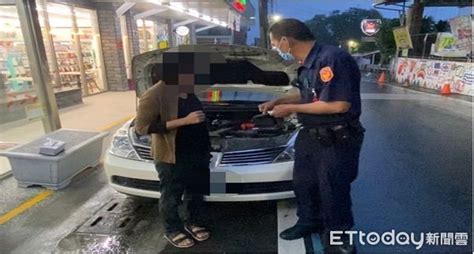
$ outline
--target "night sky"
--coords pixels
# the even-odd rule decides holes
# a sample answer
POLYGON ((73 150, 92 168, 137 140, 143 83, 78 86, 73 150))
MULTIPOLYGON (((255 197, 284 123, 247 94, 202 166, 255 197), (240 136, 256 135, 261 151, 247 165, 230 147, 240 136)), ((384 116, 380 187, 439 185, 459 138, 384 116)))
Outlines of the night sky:
MULTIPOLYGON (((317 14, 328 14, 334 10, 339 10, 343 11, 353 7, 368 9, 372 8, 373 0, 274 0, 274 13, 282 16, 283 17, 287 17, 296 18, 304 21, 310 19, 317 14)), ((442 19, 445 20, 449 19, 458 15, 463 15, 471 13, 471 8, 443 7, 427 7, 425 10, 425 16, 431 16, 436 20, 442 19)), ((259 37, 258 8, 258 0, 250 0, 255 8, 257 17, 255 26, 252 27, 248 35, 248 43, 253 45, 254 38, 259 37)), ((398 12, 392 11, 379 10, 384 17, 390 18, 394 18, 398 17, 398 12)))

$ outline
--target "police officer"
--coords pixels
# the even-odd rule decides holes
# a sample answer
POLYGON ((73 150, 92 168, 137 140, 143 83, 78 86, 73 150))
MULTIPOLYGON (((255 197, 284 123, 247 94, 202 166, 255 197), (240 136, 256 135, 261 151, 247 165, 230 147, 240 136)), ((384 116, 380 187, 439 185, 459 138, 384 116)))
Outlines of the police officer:
POLYGON ((296 196, 298 221, 295 225, 281 232, 280 237, 286 240, 297 239, 315 233, 320 233, 325 253, 356 253, 355 247, 349 243, 347 234, 342 236, 343 245, 330 245, 330 231, 343 231, 351 229, 354 225, 354 221, 351 208, 351 197, 350 192, 351 184, 357 176, 359 156, 365 130, 358 121, 361 114, 360 87, 360 72, 354 59, 345 51, 337 47, 316 43, 313 35, 305 24, 295 19, 284 19, 273 24, 269 30, 271 44, 285 60, 297 60, 300 64, 296 85, 300 92, 258 105, 262 113, 270 111, 274 117, 286 117, 296 112, 302 127, 295 142, 295 160, 293 176, 294 191, 296 196))

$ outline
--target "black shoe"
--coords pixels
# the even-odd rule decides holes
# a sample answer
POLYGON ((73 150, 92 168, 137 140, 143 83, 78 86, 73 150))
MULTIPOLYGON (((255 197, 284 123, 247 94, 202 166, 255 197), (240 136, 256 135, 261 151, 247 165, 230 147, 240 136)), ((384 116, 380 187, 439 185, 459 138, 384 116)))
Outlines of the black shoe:
POLYGON ((286 240, 293 240, 301 238, 311 234, 311 233, 315 233, 319 232, 319 229, 317 228, 299 225, 297 224, 281 232, 279 236, 283 239, 286 240))

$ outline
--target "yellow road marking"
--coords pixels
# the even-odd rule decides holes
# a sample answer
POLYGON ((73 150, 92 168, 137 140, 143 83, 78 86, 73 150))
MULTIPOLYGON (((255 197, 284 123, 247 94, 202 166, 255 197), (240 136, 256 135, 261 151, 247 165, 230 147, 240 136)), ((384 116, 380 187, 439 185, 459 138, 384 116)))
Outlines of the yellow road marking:
POLYGON ((118 125, 121 124, 125 123, 127 121, 133 117, 134 116, 128 116, 126 117, 111 123, 98 129, 100 131, 105 131, 109 130, 118 125))
MULTIPOLYGON (((37 204, 50 196, 55 192, 51 190, 46 190, 37 194, 37 195, 30 199, 26 201, 20 205, 6 213, 0 216, 0 225, 4 224, 37 204)), ((129 116, 127 117, 126 117, 111 123, 98 129, 100 131, 107 131, 111 129, 116 126, 124 123, 133 117, 134 116, 129 116)))
POLYGON ((50 190, 46 190, 41 192, 35 196, 12 210, 1 216, 0 217, 0 225, 1 225, 7 222, 22 213, 48 197, 54 193, 50 190))

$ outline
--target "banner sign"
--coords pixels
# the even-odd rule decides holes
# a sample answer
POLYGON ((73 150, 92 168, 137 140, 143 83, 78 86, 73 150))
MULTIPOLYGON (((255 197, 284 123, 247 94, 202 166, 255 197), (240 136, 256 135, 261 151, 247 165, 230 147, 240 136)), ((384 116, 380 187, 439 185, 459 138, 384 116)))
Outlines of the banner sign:
POLYGON ((413 47, 410 35, 408 29, 408 27, 398 27, 393 29, 394 38, 398 49, 409 49, 413 48, 413 47))
POLYGON ((463 50, 459 50, 456 46, 457 40, 452 33, 442 32, 444 33, 438 33, 436 41, 431 51, 431 55, 434 55, 442 57, 465 57, 467 54, 467 52, 463 50))
POLYGON ((465 15, 467 16, 461 16, 454 18, 449 21, 452 33, 457 40, 456 43, 456 48, 464 51, 471 52, 473 44, 472 43, 472 31, 473 21, 470 15, 465 15))
POLYGON ((229 11, 228 18, 228 22, 227 23, 229 28, 235 31, 239 32, 240 30, 241 15, 234 12, 230 10, 229 11))

